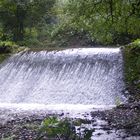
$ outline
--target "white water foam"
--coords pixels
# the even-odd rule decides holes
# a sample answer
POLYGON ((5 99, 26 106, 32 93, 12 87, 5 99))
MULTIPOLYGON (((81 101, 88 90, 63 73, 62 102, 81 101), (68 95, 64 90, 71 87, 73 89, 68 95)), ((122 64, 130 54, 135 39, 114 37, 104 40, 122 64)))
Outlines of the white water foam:
POLYGON ((123 75, 123 60, 121 50, 118 48, 83 48, 81 49, 71 49, 60 51, 46 52, 48 51, 19 53, 9 58, 10 59, 1 65, 0 74, 0 107, 7 107, 18 108, 18 110, 28 110, 33 109, 40 110, 44 109, 51 110, 83 110, 96 108, 98 109, 105 108, 113 106, 118 102, 123 102, 125 98, 121 95, 124 88, 123 75))

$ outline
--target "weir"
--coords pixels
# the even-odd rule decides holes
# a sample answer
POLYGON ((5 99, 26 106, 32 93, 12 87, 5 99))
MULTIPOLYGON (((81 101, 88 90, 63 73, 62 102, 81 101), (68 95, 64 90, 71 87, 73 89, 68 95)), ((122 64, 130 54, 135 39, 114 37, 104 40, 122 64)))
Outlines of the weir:
POLYGON ((68 105, 83 105, 107 106, 114 105, 118 102, 123 102, 124 98, 121 92, 124 90, 123 73, 123 59, 121 50, 118 48, 82 48, 80 49, 69 49, 60 51, 56 51, 46 52, 48 51, 32 52, 33 51, 16 54, 8 59, 1 65, 0 72, 0 104, 9 104, 9 106, 13 104, 23 104, 32 105, 36 104, 41 105, 60 105, 63 109, 68 105))

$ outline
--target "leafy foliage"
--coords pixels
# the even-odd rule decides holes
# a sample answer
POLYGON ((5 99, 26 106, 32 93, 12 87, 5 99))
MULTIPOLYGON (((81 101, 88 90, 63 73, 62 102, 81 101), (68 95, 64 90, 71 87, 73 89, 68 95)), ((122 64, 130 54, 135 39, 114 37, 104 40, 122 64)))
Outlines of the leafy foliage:
MULTIPOLYGON (((37 139, 37 140, 41 140, 46 134, 48 138, 54 138, 60 140, 90 140, 90 139, 92 135, 92 131, 87 129, 86 129, 82 132, 77 133, 76 130, 76 126, 79 127, 80 127, 82 123, 80 122, 82 121, 78 121, 72 122, 72 120, 66 118, 64 119, 59 120, 58 118, 54 117, 50 117, 46 119, 42 122, 39 132, 40 131, 39 135, 37 139)), ((80 128, 79 130, 81 130, 80 128)))
POLYGON ((27 50, 29 48, 22 46, 23 47, 19 47, 16 43, 9 41, 1 41, 0 44, 0 54, 2 54, 1 56, 2 61, 3 59, 4 58, 6 57, 2 57, 7 55, 2 55, 4 54, 11 53, 15 53, 27 50))
POLYGON ((78 0, 23 0, 0 0, 0 40, 11 40, 16 42, 21 45, 43 46, 45 44, 52 44, 62 46, 73 45, 68 42, 74 42, 73 44, 80 42, 79 44, 82 45, 97 43, 104 44, 126 44, 131 42, 131 40, 135 39, 140 37, 140 19, 139 21, 140 13, 140 2, 136 0, 131 1, 125 0, 78 0))
POLYGON ((35 28, 36 32, 40 31, 38 30, 43 30, 39 28, 44 26, 44 24, 46 25, 51 22, 51 13, 49 12, 55 2, 55 0, 14 0, 1 0, 0 3, 0 26, 2 28, 1 33, 1 40, 12 40, 16 42, 20 41, 24 41, 26 33, 27 33, 27 28, 30 32, 30 36, 32 37, 32 33, 35 28))
POLYGON ((140 89, 140 83, 139 78, 140 80, 140 71, 139 73, 140 67, 140 39, 138 39, 136 40, 125 47, 125 74, 126 80, 128 83, 129 84, 130 84, 135 87, 139 87, 140 89))
POLYGON ((59 32, 67 33, 67 29, 69 33, 73 33, 79 31, 77 32, 83 33, 94 42, 98 42, 103 44, 120 43, 128 43, 133 38, 137 38, 140 34, 139 32, 140 28, 139 12, 140 8, 140 3, 136 0, 132 1, 124 0, 106 0, 102 1, 102 0, 97 1, 95 0, 77 0, 79 1, 72 0, 68 0, 62 4, 64 6, 60 6, 57 11, 58 13, 58 17, 60 21, 59 25, 60 29, 59 32))

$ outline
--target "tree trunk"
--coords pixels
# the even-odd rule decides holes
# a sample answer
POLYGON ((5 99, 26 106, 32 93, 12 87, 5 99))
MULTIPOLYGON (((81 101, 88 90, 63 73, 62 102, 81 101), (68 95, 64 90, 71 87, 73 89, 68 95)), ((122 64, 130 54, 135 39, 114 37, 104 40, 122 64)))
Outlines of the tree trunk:
POLYGON ((19 41, 23 41, 24 39, 24 24, 25 14, 25 10, 23 9, 24 8, 19 5, 17 5, 16 14, 16 18, 17 22, 16 20, 16 26, 14 32, 14 40, 15 42, 19 41))

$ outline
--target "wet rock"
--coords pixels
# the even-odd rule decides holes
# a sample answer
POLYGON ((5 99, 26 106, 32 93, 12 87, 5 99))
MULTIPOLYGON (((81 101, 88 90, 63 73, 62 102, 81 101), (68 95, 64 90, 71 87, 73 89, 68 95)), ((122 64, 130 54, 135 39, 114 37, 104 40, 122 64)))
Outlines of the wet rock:
MULTIPOLYGON (((110 110, 104 111, 93 112, 92 115, 94 118, 95 116, 107 121, 110 128, 111 129, 116 128, 114 129, 121 130, 119 129, 124 129, 127 135, 134 136, 140 136, 140 117, 139 119, 140 113, 140 102, 135 102, 131 103, 123 104, 115 108, 110 110)), ((102 126, 103 128, 104 130, 104 126, 102 126)), ((107 129, 109 129, 108 126, 107 129)))

